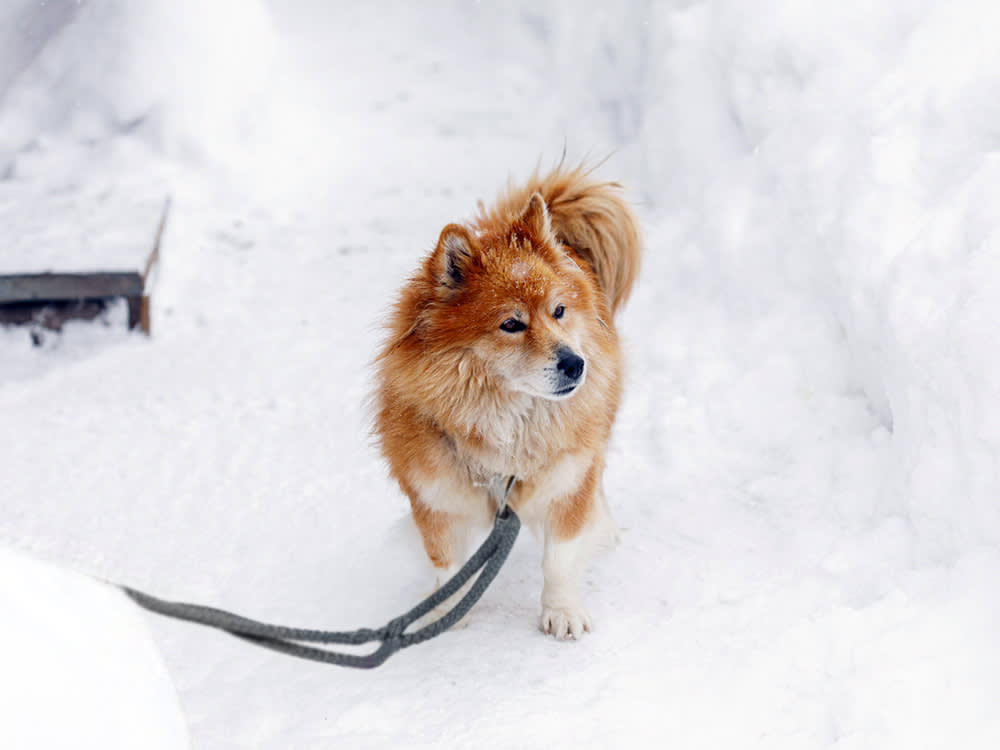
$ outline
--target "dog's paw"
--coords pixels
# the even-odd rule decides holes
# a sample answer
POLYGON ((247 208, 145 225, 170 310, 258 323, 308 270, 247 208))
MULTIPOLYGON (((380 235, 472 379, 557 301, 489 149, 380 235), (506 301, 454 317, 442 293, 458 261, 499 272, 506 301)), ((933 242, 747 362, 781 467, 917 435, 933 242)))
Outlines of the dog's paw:
POLYGON ((582 607, 551 607, 543 606, 540 622, 540 629, 544 632, 553 636, 558 639, 579 639, 584 633, 592 631, 592 619, 582 607))

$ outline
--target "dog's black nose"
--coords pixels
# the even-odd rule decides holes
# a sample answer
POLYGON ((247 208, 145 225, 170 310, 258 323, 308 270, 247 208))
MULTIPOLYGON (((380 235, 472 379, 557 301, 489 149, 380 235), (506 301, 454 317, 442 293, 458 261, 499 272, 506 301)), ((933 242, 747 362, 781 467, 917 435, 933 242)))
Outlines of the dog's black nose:
POLYGON ((557 350, 557 369, 567 380, 575 382, 580 379, 584 371, 585 364, 584 359, 576 354, 570 349, 564 347, 557 350))

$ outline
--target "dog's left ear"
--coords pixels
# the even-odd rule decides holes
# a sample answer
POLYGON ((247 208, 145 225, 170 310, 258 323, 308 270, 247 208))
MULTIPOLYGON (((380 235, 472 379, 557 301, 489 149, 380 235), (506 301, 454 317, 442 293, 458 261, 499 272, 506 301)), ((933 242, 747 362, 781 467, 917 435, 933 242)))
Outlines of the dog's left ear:
POLYGON ((540 239, 547 238, 551 231, 551 223, 549 213, 544 199, 539 192, 535 192, 531 196, 525 209, 520 218, 520 219, 535 236, 540 239))

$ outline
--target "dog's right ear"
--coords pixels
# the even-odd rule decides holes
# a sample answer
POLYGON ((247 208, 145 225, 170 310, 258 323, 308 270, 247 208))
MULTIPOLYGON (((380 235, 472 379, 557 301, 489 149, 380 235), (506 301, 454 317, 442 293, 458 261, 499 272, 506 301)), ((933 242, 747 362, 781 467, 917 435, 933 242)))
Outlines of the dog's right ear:
POLYGON ((473 248, 474 240, 466 228, 457 224, 449 224, 442 230, 435 253, 435 261, 436 275, 440 284, 456 291, 464 285, 468 271, 473 261, 473 248))

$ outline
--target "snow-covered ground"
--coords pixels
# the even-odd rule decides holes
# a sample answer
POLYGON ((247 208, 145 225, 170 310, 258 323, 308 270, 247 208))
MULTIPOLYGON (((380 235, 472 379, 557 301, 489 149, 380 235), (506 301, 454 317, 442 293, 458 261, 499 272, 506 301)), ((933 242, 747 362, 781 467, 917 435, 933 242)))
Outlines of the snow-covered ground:
POLYGON ((0 217, 0 267, 26 269, 51 256, 74 265, 101 237, 151 237, 150 208, 174 196, 153 303, 153 338, 127 334, 120 306, 102 323, 72 323, 34 347, 26 329, 0 329, 0 575, 3 703, 21 722, 0 721, 0 746, 133 748, 140 730, 166 748, 487 747, 992 748, 1000 746, 1000 504, 997 499, 1000 434, 1000 53, 993 39, 999 15, 991 2, 816 3, 716 1, 604 4, 377 3, 345 10, 317 2, 54 0, 10 0, 0 12, 0 217), (78 572, 290 624, 334 628, 381 624, 426 592, 430 578, 403 499, 370 445, 365 400, 387 302, 445 223, 468 216, 506 180, 557 158, 566 144, 571 157, 612 155, 600 173, 628 184, 646 225, 648 256, 640 286, 621 319, 632 367, 605 480, 623 543, 593 566, 585 584, 596 631, 577 643, 556 643, 536 631, 540 545, 526 533, 466 628, 397 655, 378 671, 361 673, 299 662, 193 626, 148 617, 78 572))

